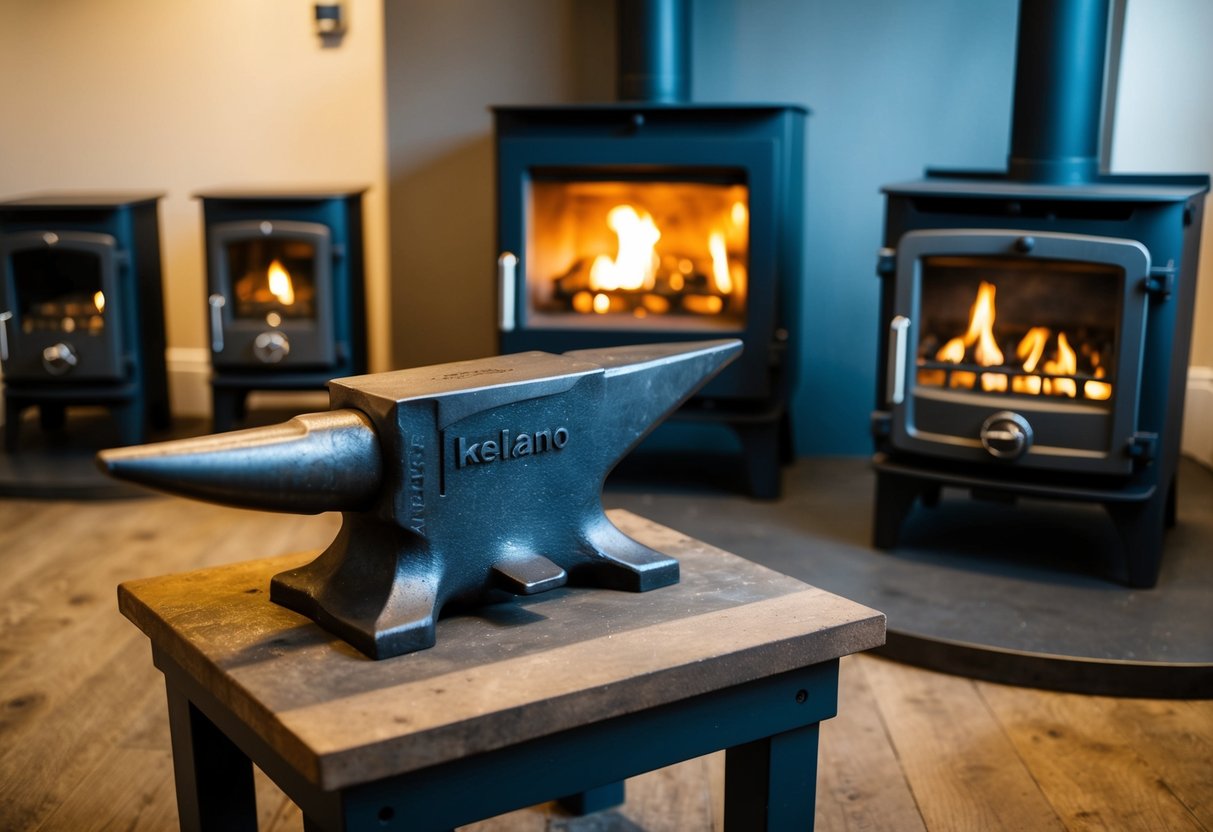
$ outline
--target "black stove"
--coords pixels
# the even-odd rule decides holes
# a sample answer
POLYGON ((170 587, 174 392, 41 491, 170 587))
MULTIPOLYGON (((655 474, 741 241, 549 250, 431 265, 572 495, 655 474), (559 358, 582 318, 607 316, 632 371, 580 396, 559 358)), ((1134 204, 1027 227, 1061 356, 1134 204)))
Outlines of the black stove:
POLYGON ((779 493, 780 462, 792 458, 788 400, 795 369, 794 319, 800 297, 805 108, 785 105, 713 105, 689 103, 689 4, 676 0, 619 3, 619 102, 599 105, 494 108, 496 130, 501 351, 541 350, 555 352, 626 344, 736 337, 744 341, 744 352, 673 418, 717 422, 730 426, 741 440, 751 493, 772 498, 779 493))
POLYGON ((365 373, 367 356, 361 199, 363 188, 293 192, 212 191, 201 194, 207 255, 207 320, 211 343, 214 428, 219 432, 234 427, 245 417, 247 395, 254 390, 322 390, 331 378, 365 373))
POLYGON ((19 449, 23 411, 36 406, 43 429, 64 428, 68 407, 100 405, 108 409, 116 422, 118 442, 129 445, 143 442, 150 427, 166 427, 170 419, 165 366, 165 339, 157 206, 160 194, 64 194, 34 196, 0 203, 0 356, 4 368, 5 446, 11 452, 19 449))
POLYGON ((1108 7, 1106 0, 1022 0, 1010 166, 1007 174, 929 172, 924 180, 887 186, 885 238, 880 260, 882 330, 875 414, 877 489, 873 542, 882 549, 896 546, 904 518, 919 500, 931 506, 946 485, 995 499, 1040 498, 1101 503, 1108 511, 1124 545, 1125 583, 1148 587, 1157 582, 1164 528, 1174 522, 1174 488, 1193 313, 1201 221, 1209 176, 1112 175, 1098 172, 1098 145, 1108 7))

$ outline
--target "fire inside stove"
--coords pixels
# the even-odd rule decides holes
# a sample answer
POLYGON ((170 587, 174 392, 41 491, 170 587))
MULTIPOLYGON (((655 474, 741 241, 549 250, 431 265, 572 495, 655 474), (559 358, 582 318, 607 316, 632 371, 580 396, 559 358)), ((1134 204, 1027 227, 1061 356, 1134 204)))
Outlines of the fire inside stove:
POLYGON ((749 237, 748 187, 736 182, 607 181, 536 181, 531 183, 527 277, 532 312, 540 319, 547 315, 574 316, 616 324, 643 325, 655 322, 735 329, 745 326, 749 237))
POLYGON ((16 252, 12 259, 17 286, 18 304, 22 331, 27 334, 38 332, 100 334, 105 328, 105 296, 102 290, 102 269, 99 259, 91 253, 68 249, 32 249, 16 252))
POLYGON ((310 318, 315 316, 315 246, 309 242, 268 238, 243 241, 227 245, 229 272, 233 275, 234 315, 238 318, 264 319, 269 326, 279 326, 284 318, 310 318))
POLYGON ((1054 260, 1027 261, 984 257, 925 257, 922 264, 921 326, 917 354, 917 383, 921 386, 975 391, 985 393, 1106 401, 1111 400, 1116 371, 1116 338, 1124 271, 1102 264, 1054 260))

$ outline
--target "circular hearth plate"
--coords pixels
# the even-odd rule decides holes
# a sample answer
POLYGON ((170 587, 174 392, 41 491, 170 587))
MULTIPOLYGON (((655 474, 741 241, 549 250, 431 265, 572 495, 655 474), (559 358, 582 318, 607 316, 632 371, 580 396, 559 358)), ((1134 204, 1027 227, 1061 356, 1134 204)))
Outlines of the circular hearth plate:
POLYGON ((784 498, 766 503, 688 483, 727 481, 731 463, 726 458, 700 461, 698 470, 667 460, 630 461, 609 481, 605 504, 625 508, 747 558, 887 613, 889 637, 883 654, 909 663, 986 680, 1095 694, 1195 698, 1213 697, 1213 645, 1208 612, 1213 593, 1213 472, 1182 459, 1178 485, 1178 525, 1168 532, 1158 587, 1132 590, 1118 582, 1124 568, 1111 522, 1099 506, 1023 500, 1011 505, 974 501, 963 491, 946 489, 938 508, 916 508, 904 527, 900 547, 887 553, 870 547, 874 476, 866 459, 803 459, 784 471, 784 498))

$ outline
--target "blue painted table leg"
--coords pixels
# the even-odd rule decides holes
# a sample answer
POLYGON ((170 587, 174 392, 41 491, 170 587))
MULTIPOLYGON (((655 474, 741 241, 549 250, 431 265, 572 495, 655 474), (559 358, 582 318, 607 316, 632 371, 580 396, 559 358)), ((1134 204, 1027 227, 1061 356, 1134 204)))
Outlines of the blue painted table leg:
POLYGON ((625 781, 620 781, 562 798, 558 802, 567 811, 575 815, 582 816, 620 805, 625 802, 625 781))
POLYGON ((807 726, 728 749, 726 755, 725 798, 725 828, 731 832, 811 830, 814 822, 817 758, 818 724, 807 726))
POLYGON ((257 819, 252 764, 248 758, 205 716, 181 693, 169 684, 167 688, 174 771, 180 825, 183 832, 257 832, 257 819))

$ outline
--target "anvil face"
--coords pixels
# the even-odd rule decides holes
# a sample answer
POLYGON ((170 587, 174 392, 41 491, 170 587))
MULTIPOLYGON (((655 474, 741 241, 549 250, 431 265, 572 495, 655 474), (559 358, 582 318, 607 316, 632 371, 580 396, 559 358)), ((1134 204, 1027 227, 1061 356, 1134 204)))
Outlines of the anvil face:
MULTIPOLYGON (((377 659, 432 646, 438 613, 449 604, 465 606, 498 600, 506 593, 532 594, 572 582, 641 592, 678 581, 678 562, 627 538, 608 521, 601 507, 601 485, 614 464, 659 422, 740 351, 740 341, 722 341, 582 351, 563 355, 528 353, 330 381, 331 412, 323 428, 302 429, 305 436, 285 450, 279 442, 273 460, 291 459, 292 481, 306 480, 345 510, 340 535, 314 562, 274 577, 270 599, 308 616, 377 659), (358 481, 338 487, 315 471, 327 448, 354 448, 355 462, 328 461, 339 476, 358 481), (377 452, 368 456, 363 448, 368 430, 377 439, 377 452), (350 467, 373 468, 361 480, 350 467)), ((241 446, 238 434, 227 434, 226 453, 236 453, 245 480, 252 446, 241 446)), ((102 457, 114 473, 149 482, 122 469, 122 452, 106 452, 102 457)), ((290 508, 289 493, 280 504, 263 498, 256 505, 290 508)), ((177 490, 214 499, 195 485, 177 490)), ((255 446, 257 430, 240 432, 255 446)), ((156 458, 173 460, 173 453, 161 450, 156 458)), ((196 458, 198 441, 188 449, 196 458)))

